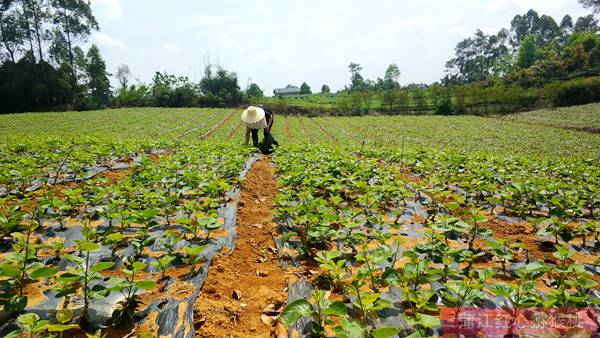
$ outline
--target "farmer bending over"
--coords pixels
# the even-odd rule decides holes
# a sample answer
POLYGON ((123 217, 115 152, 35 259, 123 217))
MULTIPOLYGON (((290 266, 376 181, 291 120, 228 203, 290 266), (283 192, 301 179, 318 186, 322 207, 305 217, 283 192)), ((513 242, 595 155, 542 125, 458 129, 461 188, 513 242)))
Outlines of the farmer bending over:
POLYGON ((261 107, 249 106, 242 114, 241 119, 246 126, 245 141, 246 146, 248 143, 250 134, 252 134, 253 145, 257 147, 259 146, 258 137, 258 130, 263 128, 263 132, 265 139, 270 135, 271 129, 273 125, 274 119, 274 114, 270 110, 261 107))

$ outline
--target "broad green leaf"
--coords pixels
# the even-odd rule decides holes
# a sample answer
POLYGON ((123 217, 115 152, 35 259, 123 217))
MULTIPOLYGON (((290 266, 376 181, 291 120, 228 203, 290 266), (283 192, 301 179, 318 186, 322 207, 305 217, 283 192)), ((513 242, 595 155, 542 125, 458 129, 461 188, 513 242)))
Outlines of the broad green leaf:
POLYGON ((137 261, 132 264, 132 265, 134 269, 136 272, 140 272, 146 269, 147 265, 145 263, 138 261, 137 261))
POLYGON ((156 284, 156 282, 151 280, 145 280, 143 281, 139 281, 135 283, 137 288, 148 290, 153 288, 156 284))
POLYGON ((84 264, 85 262, 86 261, 82 258, 74 255, 68 254, 67 255, 66 253, 65 258, 73 263, 80 265, 84 264))
POLYGON ((100 244, 99 243, 91 242, 80 242, 78 246, 82 251, 90 252, 96 250, 100 248, 100 244))
POLYGON ((107 288, 99 284, 95 284, 90 290, 89 294, 90 298, 95 299, 102 299, 107 297, 110 293, 110 289, 107 288))
POLYGON ((289 326, 295 324, 299 319, 312 316, 314 312, 313 306, 305 299, 299 299, 287 305, 283 312, 281 313, 280 318, 284 325, 289 326))
POLYGON ((342 316, 346 315, 347 311, 345 304, 343 302, 339 301, 340 302, 335 302, 328 306, 323 312, 327 315, 333 315, 342 316))
POLYGON ((419 324, 426 328, 438 327, 442 324, 438 316, 435 316, 419 313, 418 312, 417 317, 419 324))
POLYGON ((63 332, 71 329, 75 329, 81 327, 77 324, 51 324, 46 328, 51 332, 63 332))
POLYGON ((63 324, 69 322, 73 317, 73 311, 69 309, 62 309, 57 311, 56 318, 58 322, 63 324))
POLYGON ((115 262, 99 262, 90 268, 91 271, 94 272, 98 272, 106 270, 112 268, 115 264, 115 262))
POLYGON ((34 313, 25 313, 27 314, 23 314, 18 317, 17 320, 20 324, 27 325, 31 325, 40 320, 40 318, 38 314, 34 313))
POLYGON ((30 276, 32 280, 37 280, 42 278, 46 278, 55 275, 58 271, 57 269, 48 267, 42 267, 32 272, 30 276))
POLYGON ((373 337, 374 338, 388 338, 398 334, 400 331, 399 329, 391 327, 383 327, 373 330, 371 333, 373 337))

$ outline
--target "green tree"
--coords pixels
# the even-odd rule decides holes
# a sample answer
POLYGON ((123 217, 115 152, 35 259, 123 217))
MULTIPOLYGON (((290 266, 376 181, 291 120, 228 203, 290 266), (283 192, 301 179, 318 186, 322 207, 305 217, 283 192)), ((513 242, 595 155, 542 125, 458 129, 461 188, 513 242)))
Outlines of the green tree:
POLYGON ((50 10, 48 0, 21 0, 23 17, 25 20, 25 24, 27 28, 29 38, 36 41, 39 61, 44 61, 42 44, 51 38, 50 33, 47 28, 50 18, 50 10))
POLYGON ((399 83, 398 83, 400 75, 401 74, 399 68, 396 64, 393 64, 389 65, 385 72, 384 79, 384 84, 386 89, 390 89, 399 88, 399 83))
POLYGON ((100 54, 98 47, 94 43, 88 51, 86 57, 86 74, 88 78, 88 83, 90 98, 93 108, 103 108, 108 106, 110 102, 110 82, 106 70, 106 65, 100 54))
POLYGON ((72 68, 75 69, 75 57, 74 50, 76 42, 86 41, 94 30, 98 30, 99 26, 92 12, 89 1, 81 0, 53 0, 52 4, 54 8, 54 20, 58 25, 65 40, 66 54, 72 68))
POLYGON ((448 74, 443 82, 446 84, 465 83, 484 80, 490 75, 492 67, 498 58, 508 53, 508 48, 506 44, 508 36, 508 32, 504 30, 499 31, 496 35, 489 36, 477 29, 474 36, 463 40, 456 45, 455 50, 455 57, 450 60, 446 63, 446 70, 448 74))
POLYGON ((574 32, 590 32, 597 33, 600 29, 599 23, 597 19, 595 19, 593 15, 587 15, 589 16, 580 17, 576 22, 574 28, 574 32))
POLYGON ((387 105, 390 112, 394 112, 397 106, 400 99, 400 93, 398 89, 389 89, 383 92, 382 101, 385 105, 387 105))
POLYGON ((330 88, 327 84, 323 84, 321 88, 321 93, 326 94, 331 92, 330 88))
POLYGON ((600 44, 598 44, 590 51, 588 63, 590 68, 600 68, 600 44))
POLYGON ((585 7, 593 10, 595 14, 596 13, 600 13, 600 0, 579 0, 580 3, 585 7))
POLYGON ((120 86, 120 90, 126 90, 131 77, 131 71, 128 65, 123 64, 117 68, 116 77, 119 82, 120 86))
POLYGON ((517 63, 519 67, 523 68, 527 68, 531 67, 536 60, 537 59, 537 55, 536 36, 532 35, 529 35, 524 38, 520 47, 519 52, 517 59, 517 63))
POLYGON ((563 34, 568 35, 572 33, 574 26, 573 20, 571 16, 567 14, 567 15, 564 16, 560 24, 560 27, 563 32, 563 34))
POLYGON ((300 94, 303 95, 312 94, 310 86, 305 82, 303 82, 300 87, 300 94))
POLYGON ((359 64, 351 62, 348 67, 349 70, 351 74, 351 84, 350 89, 353 90, 359 90, 364 89, 365 85, 364 79, 360 73, 363 69, 359 64))
MULTIPOLYGON (((12 2, 4 1, 0 3, 0 41, 2 48, 5 52, 10 60, 14 63, 16 62, 16 56, 22 49, 23 42, 25 38, 26 33, 21 24, 19 18, 20 14, 14 6, 10 6, 12 2)), ((0 55, 4 59, 4 55, 0 55)))
POLYGON ((262 98, 264 95, 263 90, 255 83, 251 83, 248 87, 246 91, 246 95, 250 97, 257 98, 262 98))
POLYGON ((231 72, 220 66, 208 65, 206 66, 204 76, 200 82, 200 90, 203 95, 202 100, 202 104, 208 106, 217 106, 221 107, 230 106, 236 106, 242 102, 242 96, 238 82, 238 78, 236 72, 231 72))

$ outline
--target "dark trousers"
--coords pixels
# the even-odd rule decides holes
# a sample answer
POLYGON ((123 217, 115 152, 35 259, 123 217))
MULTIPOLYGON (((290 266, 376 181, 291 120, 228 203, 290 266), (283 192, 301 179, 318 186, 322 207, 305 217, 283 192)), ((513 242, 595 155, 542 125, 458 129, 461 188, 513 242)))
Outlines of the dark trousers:
MULTIPOLYGON (((253 144, 256 148, 257 147, 259 143, 258 138, 258 129, 251 129, 251 132, 253 144)), ((266 128, 264 128, 263 131, 263 137, 266 137, 267 133, 268 133, 266 128)))

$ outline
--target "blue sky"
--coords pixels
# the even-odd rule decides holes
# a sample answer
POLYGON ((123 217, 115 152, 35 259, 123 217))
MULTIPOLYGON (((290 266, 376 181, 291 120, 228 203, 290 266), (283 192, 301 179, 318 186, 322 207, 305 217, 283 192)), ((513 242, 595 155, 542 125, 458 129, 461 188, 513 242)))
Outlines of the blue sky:
POLYGON ((401 71, 401 83, 423 82, 430 83, 443 77, 445 61, 452 57, 455 44, 479 28, 490 34, 508 26, 513 16, 533 8, 541 14, 551 15, 558 21, 567 13, 575 18, 589 13, 574 0, 430 0, 411 1, 375 0, 370 1, 350 0, 293 1, 277 0, 236 1, 232 0, 208 1, 174 0, 169 1, 147 0, 91 0, 93 9, 100 26, 100 31, 93 34, 91 41, 99 46, 107 62, 109 72, 114 73, 119 64, 129 65, 135 77, 144 82, 150 81, 155 71, 165 71, 199 80, 206 62, 218 63, 238 73, 242 89, 250 79, 270 94, 274 88, 292 84, 298 85, 305 81, 316 91, 325 83, 335 90, 340 89, 350 81, 347 66, 350 62, 360 63, 364 67, 363 76, 373 79, 382 77, 387 65, 397 63, 401 71))

